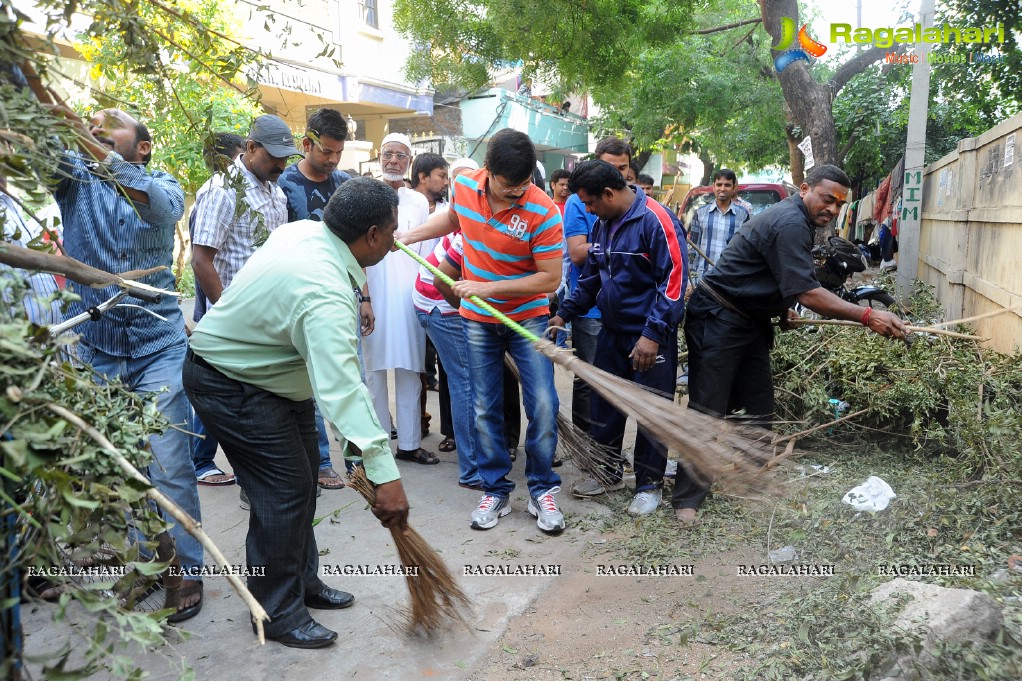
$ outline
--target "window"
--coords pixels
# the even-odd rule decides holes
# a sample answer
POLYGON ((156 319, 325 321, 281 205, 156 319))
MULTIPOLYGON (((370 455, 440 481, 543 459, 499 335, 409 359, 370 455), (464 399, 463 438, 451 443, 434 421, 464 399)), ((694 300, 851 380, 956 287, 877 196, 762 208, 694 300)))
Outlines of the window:
POLYGON ((379 29, 378 6, 378 0, 359 0, 360 13, 365 24, 375 29, 379 29))

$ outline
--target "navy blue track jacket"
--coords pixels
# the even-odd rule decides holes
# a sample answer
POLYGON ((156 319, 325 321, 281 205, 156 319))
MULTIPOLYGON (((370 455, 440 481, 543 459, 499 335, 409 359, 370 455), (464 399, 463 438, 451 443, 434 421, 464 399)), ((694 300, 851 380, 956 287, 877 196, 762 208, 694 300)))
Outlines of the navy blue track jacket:
POLYGON ((635 199, 618 227, 611 232, 608 222, 599 220, 593 228, 592 243, 576 289, 559 308, 557 314, 567 322, 590 309, 595 304, 600 309, 602 325, 612 332, 645 336, 663 346, 684 316, 684 294, 688 278, 688 264, 684 230, 675 214, 635 186, 635 199))

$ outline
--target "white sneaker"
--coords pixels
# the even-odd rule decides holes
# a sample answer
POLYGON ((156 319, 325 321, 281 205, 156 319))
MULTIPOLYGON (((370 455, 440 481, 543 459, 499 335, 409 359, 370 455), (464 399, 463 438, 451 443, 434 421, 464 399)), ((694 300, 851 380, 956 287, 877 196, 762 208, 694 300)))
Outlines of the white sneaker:
POLYGON ((893 259, 889 260, 883 260, 880 265, 880 272, 897 271, 897 262, 893 259))
POLYGON ((590 497, 602 495, 609 491, 616 491, 624 488, 624 482, 620 481, 617 483, 608 485, 600 482, 594 478, 588 478, 575 485, 572 489, 572 494, 579 497, 590 497))
POLYGON ((638 516, 647 515, 654 512, 658 507, 662 498, 662 491, 659 487, 655 489, 649 490, 637 493, 628 508, 629 515, 638 516))
POLYGON ((471 516, 471 527, 474 529, 489 529, 497 525, 500 517, 508 515, 512 511, 509 498, 502 498, 492 495, 487 494, 482 497, 478 506, 471 516))
POLYGON ((560 487, 553 487, 537 497, 531 497, 528 506, 528 510, 537 520, 537 525, 542 531, 550 533, 559 533, 565 528, 564 517, 552 496, 560 491, 560 487))

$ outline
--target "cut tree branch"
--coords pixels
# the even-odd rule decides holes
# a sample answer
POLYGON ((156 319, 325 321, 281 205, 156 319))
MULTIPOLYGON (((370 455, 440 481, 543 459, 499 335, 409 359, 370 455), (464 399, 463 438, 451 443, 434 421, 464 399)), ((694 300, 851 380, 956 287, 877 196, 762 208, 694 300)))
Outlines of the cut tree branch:
POLYGON ((236 591, 249 608, 257 627, 257 631, 260 644, 265 644, 263 621, 269 621, 269 616, 251 593, 237 576, 231 573, 230 567, 220 549, 204 531, 201 525, 161 492, 153 486, 149 479, 140 473, 102 433, 62 406, 47 402, 46 408, 87 434, 109 454, 117 465, 131 478, 147 486, 147 495, 159 506, 169 514, 212 555, 219 565, 225 569, 227 578, 236 591))
MULTIPOLYGON (((131 291, 134 285, 130 282, 168 268, 164 266, 142 270, 135 270, 119 274, 114 274, 92 267, 73 258, 45 253, 21 247, 11 243, 0 242, 0 263, 26 270, 62 275, 78 283, 94 288, 102 288, 115 285, 131 291)), ((140 283, 139 287, 148 291, 156 290, 165 295, 180 297, 178 292, 157 289, 140 283)))

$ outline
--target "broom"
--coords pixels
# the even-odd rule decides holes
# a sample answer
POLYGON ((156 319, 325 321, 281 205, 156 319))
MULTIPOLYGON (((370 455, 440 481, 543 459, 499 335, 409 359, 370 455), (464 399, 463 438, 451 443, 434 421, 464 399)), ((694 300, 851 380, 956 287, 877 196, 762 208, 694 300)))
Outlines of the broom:
MULTIPOLYGON (((580 472, 592 477, 605 486, 613 485, 615 481, 611 472, 618 466, 619 458, 614 450, 607 446, 598 443, 587 433, 573 424, 570 414, 566 414, 563 405, 559 408, 556 418, 558 437, 558 445, 563 457, 573 463, 580 472)), ((521 382, 520 375, 513 360, 509 355, 505 355, 505 364, 517 380, 521 382)))
MULTIPOLYGON (((601 370, 575 357, 572 353, 536 336, 475 295, 470 300, 519 335, 533 342, 534 348, 555 363, 573 373, 622 413, 634 419, 636 423, 667 448, 678 452, 680 464, 689 475, 704 483, 719 482, 727 489, 737 493, 761 492, 774 486, 768 482, 765 466, 772 457, 770 450, 771 433, 765 430, 714 417, 691 409, 687 409, 666 400, 652 399, 650 392, 641 386, 601 370)), ((399 241, 395 245, 452 287, 456 282, 399 241)))
MULTIPOLYGON (((437 553, 417 531, 409 527, 404 531, 394 528, 390 528, 402 564, 406 569, 405 577, 411 600, 411 611, 408 622, 408 633, 432 634, 444 628, 451 622, 459 622, 467 626, 462 610, 471 607, 470 600, 457 584, 453 576, 437 553)), ((368 479, 362 466, 356 466, 348 476, 348 482, 372 507, 376 501, 376 489, 368 479)))

